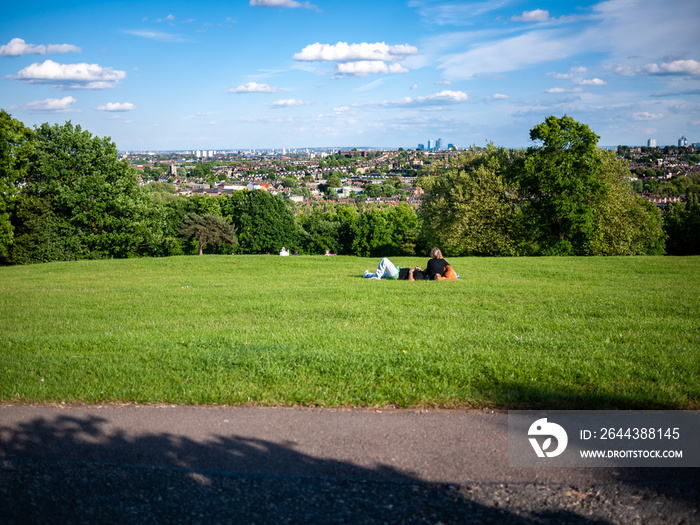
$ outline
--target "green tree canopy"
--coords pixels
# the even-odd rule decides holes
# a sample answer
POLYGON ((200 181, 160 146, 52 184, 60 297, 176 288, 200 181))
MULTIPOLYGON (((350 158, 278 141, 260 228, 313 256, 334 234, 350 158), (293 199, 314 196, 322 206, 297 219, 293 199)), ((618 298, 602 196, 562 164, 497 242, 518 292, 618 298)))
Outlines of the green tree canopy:
POLYGON ((525 209, 529 224, 533 225, 535 239, 542 254, 585 255, 595 227, 595 206, 605 194, 607 187, 598 176, 602 161, 597 145, 598 137, 587 125, 579 123, 566 115, 561 118, 550 116, 530 131, 530 139, 542 143, 528 149, 523 168, 517 173, 523 198, 530 204, 525 209))
POLYGON ((233 193, 231 198, 224 200, 223 215, 230 217, 238 232, 239 249, 243 253, 276 253, 283 246, 294 247, 295 233, 295 224, 294 217, 291 211, 285 204, 281 197, 272 195, 262 190, 246 190, 233 193))
POLYGON ((235 229, 228 218, 224 218, 218 215, 212 214, 201 216, 194 213, 190 213, 186 215, 179 228, 181 234, 189 239, 193 237, 197 240, 199 248, 199 255, 203 255, 203 248, 209 245, 216 246, 220 246, 225 243, 227 246, 234 247, 236 243, 235 229))
POLYGON ((22 187, 22 209, 16 213, 17 236, 12 258, 16 262, 34 262, 58 259, 121 257, 138 254, 158 239, 160 232, 153 225, 153 208, 151 199, 137 187, 137 173, 124 161, 119 162, 116 146, 107 138, 94 137, 88 132, 68 122, 62 126, 43 124, 36 129, 33 144, 33 151, 22 187))
POLYGON ((585 254, 590 255, 655 255, 664 253, 665 237, 661 214, 656 206, 640 196, 633 193, 628 182, 630 175, 626 162, 616 158, 613 152, 600 151, 601 165, 596 177, 606 185, 605 195, 595 205, 594 211, 595 217, 592 232, 585 247, 585 254))
POLYGON ((19 121, 13 118, 5 110, 0 110, 0 261, 8 261, 10 254, 10 250, 14 240, 14 228, 11 222, 11 216, 18 191, 17 182, 26 179, 28 166, 33 147, 33 132, 19 121))
POLYGON ((427 246, 440 246, 445 253, 457 256, 467 255, 494 256, 515 255, 517 242, 514 238, 514 224, 517 216, 511 191, 504 182, 503 174, 512 161, 506 150, 489 145, 484 152, 469 150, 463 153, 457 161, 457 166, 434 178, 430 191, 423 199, 421 210, 423 243, 427 246))
POLYGON ((670 208, 664 222, 664 229, 668 236, 667 243, 667 250, 670 255, 700 255, 700 205, 698 202, 698 195, 691 193, 686 203, 673 204, 670 208))

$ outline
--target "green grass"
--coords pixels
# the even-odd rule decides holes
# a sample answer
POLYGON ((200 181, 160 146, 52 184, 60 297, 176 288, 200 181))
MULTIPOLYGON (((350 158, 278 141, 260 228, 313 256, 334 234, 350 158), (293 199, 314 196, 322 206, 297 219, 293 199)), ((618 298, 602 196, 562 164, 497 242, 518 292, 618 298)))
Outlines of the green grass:
MULTIPOLYGON (((700 407, 700 258, 644 257, 606 258, 447 258, 462 276, 458 282, 403 282, 360 279, 363 270, 376 267, 378 260, 345 257, 206 256, 131 260, 89 261, 0 268, 0 400, 15 402, 110 402, 340 406, 410 406, 544 408, 612 408, 683 409, 700 407)), ((395 264, 425 264, 427 258, 394 258, 395 264)))

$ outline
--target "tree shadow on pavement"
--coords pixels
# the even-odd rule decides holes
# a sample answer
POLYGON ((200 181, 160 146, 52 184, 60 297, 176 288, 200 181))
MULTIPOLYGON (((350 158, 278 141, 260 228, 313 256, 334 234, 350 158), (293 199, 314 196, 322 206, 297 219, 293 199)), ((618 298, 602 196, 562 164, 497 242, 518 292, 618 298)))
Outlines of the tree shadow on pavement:
MULTIPOLYGON (((0 426, 0 515, 5 523, 377 523, 566 523, 570 524, 624 522, 619 516, 595 514, 580 493, 570 494, 563 487, 488 485, 458 486, 425 482, 388 466, 367 468, 336 460, 313 457, 296 451, 292 443, 283 444, 235 436, 213 435, 201 442, 166 433, 127 436, 122 430, 106 433, 107 420, 93 415, 60 415, 49 418, 41 417, 11 426, 0 426)), ((590 504, 601 497, 593 495, 590 504)))

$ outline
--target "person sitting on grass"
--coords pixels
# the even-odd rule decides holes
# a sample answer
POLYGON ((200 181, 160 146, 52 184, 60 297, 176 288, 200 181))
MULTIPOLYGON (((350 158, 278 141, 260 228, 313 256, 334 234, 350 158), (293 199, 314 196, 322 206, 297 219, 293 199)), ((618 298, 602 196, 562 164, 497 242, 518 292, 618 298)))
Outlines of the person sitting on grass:
POLYGON ((449 264, 443 257, 441 250, 438 248, 433 248, 430 253, 431 259, 428 261, 426 269, 427 278, 430 280, 437 280, 438 276, 443 277, 446 269, 449 264))

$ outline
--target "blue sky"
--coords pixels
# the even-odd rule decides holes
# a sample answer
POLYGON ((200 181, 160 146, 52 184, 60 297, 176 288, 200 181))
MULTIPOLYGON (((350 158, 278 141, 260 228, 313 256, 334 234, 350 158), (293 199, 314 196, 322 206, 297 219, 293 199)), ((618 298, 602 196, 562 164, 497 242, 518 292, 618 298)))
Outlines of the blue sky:
POLYGON ((292 148, 337 146, 412 147, 440 138, 459 147, 492 143, 509 147, 529 146, 529 130, 549 115, 567 115, 589 125, 601 138, 600 145, 640 145, 655 137, 659 145, 676 144, 682 134, 691 142, 700 142, 700 4, 695 0, 658 1, 652 0, 565 1, 497 0, 471 1, 445 0, 334 1, 254 0, 198 2, 36 2, 5 4, 0 22, 0 106, 27 125, 72 121, 98 136, 110 136, 120 150, 292 148))

